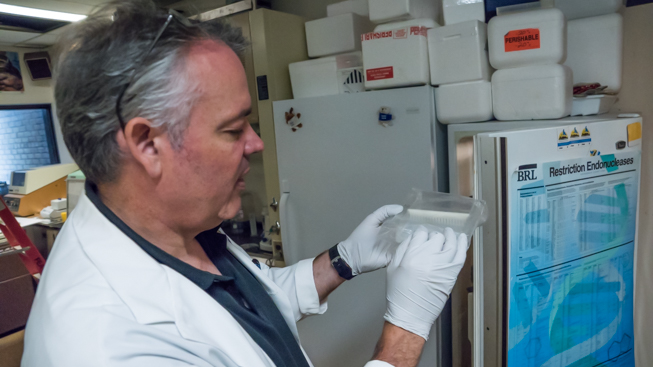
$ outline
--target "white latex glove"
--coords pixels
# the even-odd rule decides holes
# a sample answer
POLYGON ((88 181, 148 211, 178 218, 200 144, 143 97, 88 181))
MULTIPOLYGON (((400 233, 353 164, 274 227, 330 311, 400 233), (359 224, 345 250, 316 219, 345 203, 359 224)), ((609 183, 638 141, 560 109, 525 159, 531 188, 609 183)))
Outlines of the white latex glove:
POLYGON ((427 339, 432 326, 444 306, 465 261, 467 248, 467 238, 465 234, 459 235, 457 240, 455 234, 451 228, 446 228, 444 235, 437 232, 428 233, 425 227, 419 227, 412 236, 400 244, 388 268, 387 275, 387 311, 384 317, 386 321, 427 339))
POLYGON ((387 219, 399 213, 404 209, 401 205, 387 205, 378 209, 364 219, 361 223, 346 240, 338 243, 338 250, 341 257, 350 267, 354 276, 363 273, 379 269, 387 266, 392 258, 395 243, 392 241, 380 241, 378 238, 381 224, 387 219))

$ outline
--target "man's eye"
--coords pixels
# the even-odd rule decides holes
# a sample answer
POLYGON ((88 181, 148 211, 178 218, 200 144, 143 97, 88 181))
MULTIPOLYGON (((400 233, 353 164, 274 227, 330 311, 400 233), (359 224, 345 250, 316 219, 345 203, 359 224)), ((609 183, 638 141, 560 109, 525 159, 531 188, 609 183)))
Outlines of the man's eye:
POLYGON ((230 134, 232 135, 237 136, 243 135, 241 134, 245 131, 241 129, 237 130, 231 130, 226 132, 230 134))

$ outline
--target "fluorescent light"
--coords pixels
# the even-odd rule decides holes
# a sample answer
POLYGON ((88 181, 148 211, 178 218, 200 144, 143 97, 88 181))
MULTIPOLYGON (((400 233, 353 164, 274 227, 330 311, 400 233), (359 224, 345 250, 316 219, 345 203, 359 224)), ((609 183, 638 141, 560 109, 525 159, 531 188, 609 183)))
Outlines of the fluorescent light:
POLYGON ((32 17, 50 19, 64 21, 75 22, 86 18, 86 16, 77 14, 59 12, 25 7, 2 4, 0 2, 0 13, 6 13, 25 16, 32 17))

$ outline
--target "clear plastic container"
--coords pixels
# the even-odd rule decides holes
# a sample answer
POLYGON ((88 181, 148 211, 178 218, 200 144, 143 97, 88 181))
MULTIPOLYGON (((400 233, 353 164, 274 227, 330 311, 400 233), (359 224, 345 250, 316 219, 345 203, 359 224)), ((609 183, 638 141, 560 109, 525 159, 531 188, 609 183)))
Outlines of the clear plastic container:
POLYGON ((430 232, 434 231, 442 233, 448 226, 457 234, 466 234, 469 241, 475 229, 486 221, 488 212, 485 202, 460 195, 450 194, 413 189, 404 206, 404 211, 385 222, 382 226, 381 235, 386 238, 393 239, 399 243, 411 236, 418 227, 423 226, 430 232))

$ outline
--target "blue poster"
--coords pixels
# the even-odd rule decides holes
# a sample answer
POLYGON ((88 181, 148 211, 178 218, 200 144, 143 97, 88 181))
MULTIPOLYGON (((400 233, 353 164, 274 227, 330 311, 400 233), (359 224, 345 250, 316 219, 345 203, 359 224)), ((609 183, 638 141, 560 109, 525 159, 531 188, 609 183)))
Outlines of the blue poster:
POLYGON ((641 152, 627 152, 571 160, 521 166, 511 179, 510 210, 508 356, 508 367, 564 366, 583 367, 634 366, 633 315, 633 272, 640 157, 641 152))

